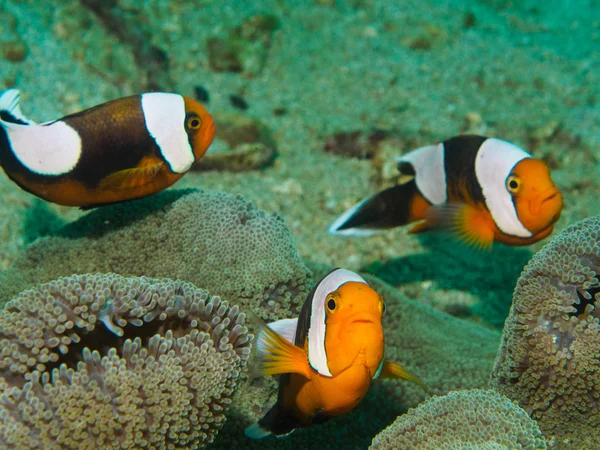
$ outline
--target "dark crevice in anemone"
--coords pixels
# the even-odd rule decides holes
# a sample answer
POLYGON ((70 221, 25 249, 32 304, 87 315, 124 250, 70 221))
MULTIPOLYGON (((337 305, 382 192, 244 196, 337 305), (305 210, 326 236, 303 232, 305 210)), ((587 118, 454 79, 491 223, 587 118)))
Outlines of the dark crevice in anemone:
POLYGON ((592 305, 596 309, 596 302, 600 297, 600 286, 587 289, 578 289, 576 290, 579 301, 579 303, 574 303, 572 305, 576 310, 567 314, 571 317, 578 316, 584 314, 587 306, 592 305))
MULTIPOLYGON (((103 322, 98 322, 93 330, 87 333, 81 330, 75 330, 80 335, 80 341, 77 343, 74 342, 68 345, 68 353, 62 355, 59 351, 55 351, 59 358, 57 362, 49 362, 45 364, 47 371, 49 372, 63 364, 70 368, 76 368, 78 362, 83 360, 82 355, 83 349, 87 347, 92 352, 97 349, 101 356, 105 356, 111 348, 115 348, 120 356, 123 343, 128 339, 140 338, 144 347, 147 347, 149 339, 157 333, 164 336, 167 330, 171 330, 175 338, 178 338, 188 334, 191 329, 190 321, 176 318, 170 318, 164 321, 161 321, 157 319, 150 322, 146 322, 141 326, 136 326, 129 324, 123 328, 124 336, 118 336, 107 328, 103 322)), ((201 331, 208 331, 203 327, 201 322, 197 328, 201 331)))

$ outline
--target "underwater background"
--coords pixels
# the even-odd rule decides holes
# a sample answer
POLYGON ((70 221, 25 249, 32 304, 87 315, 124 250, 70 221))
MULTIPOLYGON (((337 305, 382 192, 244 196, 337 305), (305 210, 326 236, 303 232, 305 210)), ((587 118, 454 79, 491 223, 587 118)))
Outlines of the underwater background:
MULTIPOLYGON (((418 386, 391 380, 375 382, 361 404, 349 414, 280 439, 248 440, 242 430, 261 417, 277 399, 277 381, 268 377, 248 382, 245 373, 248 343, 241 338, 236 363, 219 362, 226 383, 211 382, 216 406, 205 399, 202 422, 205 435, 186 448, 501 448, 600 449, 598 320, 593 301, 599 296, 600 242, 600 165, 600 3, 596 1, 549 1, 469 0, 437 1, 342 0, 266 1, 0 0, 0 89, 19 88, 23 113, 37 122, 49 121, 122 96, 151 91, 176 92, 200 100, 215 118, 217 137, 204 158, 170 190, 152 197, 86 212, 45 202, 19 189, 7 176, 0 176, 0 303, 33 301, 49 291, 24 295, 19 292, 65 276, 113 272, 127 278, 91 278, 77 281, 137 296, 141 276, 186 281, 233 305, 254 310, 266 321, 296 316, 311 286, 335 266, 360 272, 386 299, 386 355, 416 373, 436 395, 466 391, 426 403, 428 409, 406 417, 390 435, 372 440, 396 419, 429 398, 418 386), (409 235, 404 227, 360 239, 332 236, 325 230, 334 219, 360 199, 397 181, 393 156, 464 133, 498 137, 514 143, 547 162, 564 199, 564 209, 551 237, 528 247, 496 246, 483 253, 439 234, 409 235), (529 337, 541 323, 547 335, 527 348, 514 344, 514 334, 529 337), (519 384, 514 368, 525 364, 546 375, 519 384), (537 252, 522 283, 513 296, 521 271, 537 252), (563 283, 538 281, 542 273, 563 283), (565 323, 548 325, 556 317, 565 323)), ((18 427, 0 413, 0 427, 18 427)), ((2 339, 24 332, 3 330, 2 339)), ((192 286, 169 288, 191 293, 192 286)))

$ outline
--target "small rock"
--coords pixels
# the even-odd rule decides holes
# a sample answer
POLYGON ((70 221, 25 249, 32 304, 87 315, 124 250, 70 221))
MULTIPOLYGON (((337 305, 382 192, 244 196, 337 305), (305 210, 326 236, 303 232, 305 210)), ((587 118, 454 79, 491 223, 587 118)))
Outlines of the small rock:
POLYGON ((476 17, 474 13, 470 11, 466 12, 463 18, 463 28, 467 29, 472 28, 476 25, 476 17))
POLYGON ((276 153, 272 148, 265 146, 263 143, 258 142, 254 143, 244 143, 237 146, 232 150, 220 152, 208 152, 193 166, 193 170, 198 171, 222 171, 237 172, 260 169, 263 168, 272 162, 276 153))
POLYGON ((208 103, 210 99, 210 97, 208 92, 202 85, 198 85, 194 87, 194 92, 196 100, 197 100, 202 103, 208 103))
POLYGON ((368 132, 357 130, 354 131, 342 132, 330 135, 325 138, 324 149, 327 153, 353 158, 366 159, 373 159, 378 150, 379 143, 387 137, 388 133, 383 130, 375 130, 368 132))
POLYGON ((232 149, 243 143, 254 143, 261 142, 266 146, 276 150, 276 146, 269 129, 260 121, 239 112, 216 112, 213 114, 217 125, 216 130, 216 137, 226 142, 232 149))
POLYGON ((398 169, 398 165, 395 158, 403 153, 405 143, 396 138, 392 138, 383 142, 373 162, 377 174, 376 179, 379 186, 390 186, 400 182, 407 181, 401 179, 401 175, 398 169))
POLYGON ((23 61, 26 57, 28 53, 28 49, 24 41, 20 39, 15 39, 0 43, 0 50, 2 53, 4 59, 11 62, 19 62, 23 61))
POLYGON ((551 139, 560 129, 561 125, 559 121, 551 121, 546 123, 541 126, 531 129, 528 134, 529 139, 533 141, 547 141, 551 139))
POLYGON ((242 110, 246 110, 249 106, 245 99, 243 97, 239 95, 233 94, 234 95, 230 95, 230 102, 232 106, 238 109, 242 110))
POLYGON ((283 107, 277 107, 273 109, 273 114, 276 116, 282 116, 286 114, 287 114, 287 108, 283 107))
POLYGON ((279 21, 275 16, 267 14, 260 14, 249 17, 241 24, 233 29, 225 36, 212 37, 207 40, 207 47, 210 66, 217 71, 243 72, 244 76, 251 77, 258 75, 263 69, 271 42, 272 33, 279 27, 279 21))
POLYGON ((218 37, 214 37, 207 40, 207 51, 210 65, 213 70, 225 72, 241 72, 243 68, 242 63, 238 55, 239 49, 235 43, 218 37))
POLYGON ((303 195, 303 190, 301 184, 297 180, 293 179, 287 179, 280 184, 276 185, 271 188, 272 192, 290 195, 303 195))
POLYGON ((448 39, 448 35, 438 26, 434 24, 423 24, 417 28, 413 34, 405 37, 401 40, 401 44, 406 47, 416 50, 430 50, 435 46, 440 44, 448 39))
POLYGON ((465 125, 461 129, 461 133, 468 134, 485 135, 488 128, 487 124, 479 112, 470 112, 465 115, 465 125))

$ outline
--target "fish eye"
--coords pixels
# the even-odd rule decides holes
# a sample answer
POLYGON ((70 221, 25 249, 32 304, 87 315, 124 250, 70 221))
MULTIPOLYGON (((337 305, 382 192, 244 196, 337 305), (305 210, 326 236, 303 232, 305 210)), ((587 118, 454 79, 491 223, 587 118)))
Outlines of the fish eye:
POLYGON ((186 118, 186 126, 188 129, 195 130, 199 129, 202 123, 200 119, 200 118, 195 115, 190 115, 190 116, 186 118))
POLYGON ((510 175, 507 179, 506 184, 506 186, 509 192, 513 194, 516 194, 521 191, 522 185, 521 179, 518 176, 514 175, 510 175))
POLYGON ((327 302, 327 306, 328 310, 333 311, 336 307, 336 303, 334 299, 332 298, 330 298, 327 302))

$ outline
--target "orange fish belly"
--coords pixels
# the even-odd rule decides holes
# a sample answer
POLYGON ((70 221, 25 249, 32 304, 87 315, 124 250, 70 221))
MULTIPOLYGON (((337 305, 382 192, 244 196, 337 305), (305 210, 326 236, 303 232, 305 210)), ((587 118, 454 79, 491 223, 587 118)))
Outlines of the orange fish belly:
POLYGON ((11 174, 10 176, 15 182, 26 190, 47 201, 66 206, 72 206, 89 207, 125 201, 148 196, 166 189, 180 179, 184 174, 178 174, 171 172, 167 167, 162 167, 150 180, 139 179, 123 186, 116 186, 104 187, 101 182, 97 187, 89 187, 79 181, 66 177, 60 177, 55 180, 47 179, 36 182, 20 174, 11 174))
POLYGON ((363 364, 357 363, 333 377, 327 377, 314 372, 310 381, 300 375, 292 374, 288 390, 284 394, 285 406, 293 410, 297 418, 305 425, 310 424, 315 416, 321 414, 327 417, 334 417, 345 414, 353 410, 367 393, 371 383, 371 379, 367 367, 363 364))

